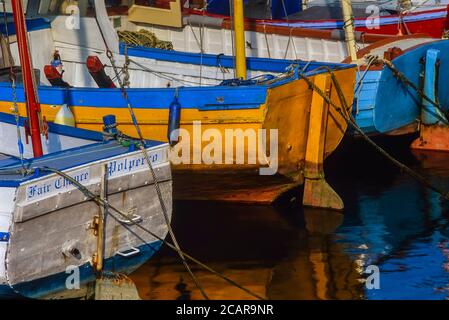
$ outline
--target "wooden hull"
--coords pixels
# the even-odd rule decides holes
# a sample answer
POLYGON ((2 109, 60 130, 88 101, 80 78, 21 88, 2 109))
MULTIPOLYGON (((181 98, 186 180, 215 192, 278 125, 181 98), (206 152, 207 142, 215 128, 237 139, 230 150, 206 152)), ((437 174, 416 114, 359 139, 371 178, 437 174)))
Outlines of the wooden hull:
MULTIPOLYGON (((300 173, 304 165, 305 153, 308 135, 310 106, 313 92, 304 80, 295 80, 289 83, 267 89, 263 103, 254 108, 230 110, 213 110, 209 111, 196 108, 186 108, 181 111, 181 129, 185 129, 192 139, 200 137, 209 129, 217 130, 224 138, 226 129, 252 130, 256 132, 265 128, 269 137, 269 130, 278 130, 279 148, 279 172, 286 175, 293 175, 302 178, 300 173), (200 131, 195 132, 194 122, 201 122, 200 131)), ((98 102, 94 105, 70 105, 78 127, 102 132, 103 124, 102 117, 109 114, 114 114, 117 118, 119 129, 126 134, 136 136, 135 128, 125 104, 121 103, 122 107, 108 107, 108 102, 120 97, 118 90, 96 89, 85 89, 79 97, 89 100, 96 97, 98 102)), ((137 104, 135 108, 136 117, 145 138, 163 141, 167 140, 168 109, 171 99, 153 108, 137 104)), ((347 128, 346 122, 333 108, 329 108, 330 115, 327 121, 325 152, 325 157, 333 152, 341 140, 347 128)), ((41 88, 40 93, 42 108, 42 113, 48 121, 53 121, 58 110, 54 106, 61 105, 61 101, 55 93, 63 89, 51 88, 41 88)), ((355 76, 355 68, 350 68, 336 71, 335 75, 342 86, 346 101, 352 101, 355 76)), ((189 167, 193 170, 201 170, 205 168, 221 170, 227 168, 232 168, 236 161, 235 153, 232 157, 233 164, 224 164, 226 155, 223 150, 222 163, 175 165, 175 168, 189 167)), ((141 101, 150 101, 156 92, 151 89, 130 90, 131 101, 135 95, 139 95, 141 101)), ((245 158, 253 158, 252 154, 257 154, 257 144, 245 145, 245 158)), ((220 95, 220 90, 208 87, 203 89, 205 95, 220 95)), ((238 167, 252 167, 267 164, 257 158, 255 163, 245 163, 238 167)), ((0 111, 9 112, 10 102, 2 101, 0 105, 0 111)), ((341 104, 335 90, 331 90, 331 98, 337 105, 341 104)), ((207 140, 201 143, 202 149, 211 142, 207 140)), ((23 114, 25 110, 23 102, 19 106, 23 114)), ((250 90, 238 94, 245 95, 252 94, 250 90)), ((193 146, 189 150, 193 162, 193 146)), ((313 75, 310 80, 315 80, 313 75)))
MULTIPOLYGON (((421 115, 422 98, 409 86, 405 86, 402 81, 395 77, 387 66, 383 65, 371 66, 369 70, 360 72, 359 77, 364 77, 359 89, 356 93, 353 113, 358 124, 367 134, 389 134, 393 135, 406 134, 419 129, 418 125, 421 115)), ((415 86, 422 88, 422 76, 425 72, 423 62, 429 50, 438 50, 440 53, 438 78, 436 79, 438 100, 443 108, 449 104, 449 95, 445 87, 449 79, 448 67, 449 63, 449 42, 445 40, 438 41, 428 38, 403 37, 389 42, 368 47, 360 53, 360 58, 365 54, 371 54, 381 56, 389 48, 395 47, 402 48, 403 52, 392 60, 393 65, 411 81, 415 86)))
POLYGON ((441 38, 444 34, 447 27, 447 17, 443 15, 446 11, 446 9, 438 12, 440 17, 432 18, 427 18, 423 14, 421 19, 419 16, 415 19, 409 21, 404 24, 398 24, 397 17, 394 22, 389 24, 385 23, 380 25, 378 29, 371 29, 366 27, 361 24, 356 27, 356 31, 358 31, 370 34, 396 35, 425 34, 437 38, 441 38))
MULTIPOLYGON (((312 60, 328 62, 340 62, 348 56, 346 43, 339 32, 335 33, 327 30, 318 30, 296 29, 291 32, 281 27, 276 27, 256 25, 246 25, 246 53, 248 57, 256 57, 280 59, 291 59, 312 60)), ((159 39, 171 42, 175 50, 180 51, 196 53, 200 52, 201 44, 196 40, 200 31, 200 27, 196 25, 179 28, 172 28, 154 25, 138 25, 136 29, 143 29, 154 33, 159 39)), ((206 25, 203 30, 204 34, 203 48, 205 53, 218 55, 219 54, 232 55, 233 50, 231 26, 219 27, 206 25)), ((364 38, 358 42, 359 46, 363 47, 372 40, 364 38)), ((383 37, 375 37, 375 39, 380 39, 383 37)))
MULTIPOLYGON (((308 21, 294 20, 266 20, 246 19, 245 24, 247 45, 246 52, 247 56, 282 59, 295 59, 340 62, 348 56, 343 29, 343 22, 338 20, 312 20, 308 21)), ((184 15, 184 20, 189 22, 182 27, 173 27, 150 22, 155 20, 133 20, 136 30, 145 29, 154 33, 159 39, 172 42, 175 50, 199 53, 202 46, 204 52, 212 54, 221 54, 232 55, 232 23, 228 17, 191 10, 184 15), (200 32, 203 36, 202 44, 198 41, 200 32)), ((374 21, 359 18, 355 19, 356 38, 360 49, 379 40, 400 35, 419 34, 424 34, 441 39, 447 26, 447 9, 445 8, 407 14, 402 17, 395 15, 380 17, 375 28, 371 26, 374 21)), ((147 10, 143 6, 141 10, 147 10)))
MULTIPOLYGON (((364 32, 370 34, 375 34, 390 35, 423 33, 434 37, 441 38, 447 26, 447 8, 439 8, 431 10, 414 12, 402 15, 379 16, 378 27, 371 27, 374 22, 372 18, 355 18, 354 20, 356 31, 364 32)), ((343 28, 343 21, 339 20, 297 20, 291 19, 287 22, 286 20, 267 20, 247 19, 248 23, 252 25, 269 26, 276 26, 287 30, 299 28, 329 30, 343 28)), ((224 20, 229 20, 229 17, 217 15, 209 15, 224 20)), ((191 10, 192 15, 202 16, 203 15, 200 11, 191 10)))
MULTIPOLYGON (((0 130, 3 139, 0 145, 0 167, 2 171, 0 182, 0 295, 13 292, 27 298, 69 298, 86 296, 86 289, 96 281, 95 265, 100 261, 93 257, 103 248, 103 271, 129 274, 145 262, 160 248, 168 230, 165 214, 170 222, 172 209, 172 185, 170 164, 168 160, 168 144, 147 141, 145 147, 154 168, 166 210, 164 215, 157 193, 154 180, 140 150, 133 150, 115 141, 104 142, 101 134, 76 128, 49 124, 49 141, 44 143, 45 155, 41 158, 30 158, 31 146, 25 144, 24 166, 37 171, 23 175, 19 172, 23 165, 17 156, 17 146, 13 141, 18 140, 14 116, 0 114, 0 130), (126 213, 137 224, 130 224, 127 219, 110 210, 105 218, 103 246, 99 244, 100 230, 95 222, 101 211, 99 205, 92 201, 68 179, 56 173, 44 171, 44 167, 58 170, 73 178, 96 196, 104 194, 109 204, 126 213), (152 236, 140 229, 137 225, 152 231, 152 236)), ((19 127, 24 137, 23 118, 19 119, 19 127)))
MULTIPOLYGON (((309 88, 308 83, 298 75, 300 70, 313 83, 320 82, 320 87, 336 105, 343 106, 327 71, 333 70, 348 106, 352 100, 356 66, 344 64, 248 58, 249 79, 259 75, 258 81, 241 82, 233 80, 232 58, 225 56, 201 55, 161 50, 157 51, 131 47, 128 52, 132 60, 144 67, 130 67, 130 80, 133 88, 128 89, 129 99, 144 137, 166 141, 170 105, 177 99, 181 107, 180 125, 181 141, 172 149, 171 158, 175 170, 187 170, 195 174, 207 171, 222 172, 255 170, 256 175, 280 174, 288 178, 294 186, 304 183, 308 163, 314 165, 314 174, 322 171, 322 160, 336 149, 347 128, 346 121, 315 92, 309 88), (160 78, 158 74, 169 75, 170 80, 160 78), (264 133, 267 141, 262 143, 264 133), (311 159, 306 160, 308 152, 311 159), (185 72, 189 74, 186 80, 185 72)), ((61 19, 55 19, 50 29, 41 32, 53 37, 55 46, 64 58, 64 79, 76 87, 68 89, 41 86, 39 90, 42 112, 48 121, 53 121, 61 105, 68 104, 79 127, 102 131, 104 115, 115 114, 120 131, 136 137, 136 130, 126 103, 119 89, 96 89, 84 63, 88 55, 100 55, 100 61, 107 61, 100 47, 97 51, 99 32, 94 29, 80 41, 76 32, 66 30, 61 19)), ((12 94, 9 85, 0 85, 5 102, 0 103, 0 110, 9 111, 12 94)), ((123 54, 116 53, 116 65, 121 65, 124 60, 123 54)), ((84 18, 83 25, 95 25, 91 18, 84 18)), ((19 102, 23 103, 23 93, 19 87, 19 102)), ((106 72, 114 78, 113 71, 108 67, 106 72)), ((24 112, 22 103, 20 112, 24 112)), ((34 64, 41 69, 42 65, 34 64)))

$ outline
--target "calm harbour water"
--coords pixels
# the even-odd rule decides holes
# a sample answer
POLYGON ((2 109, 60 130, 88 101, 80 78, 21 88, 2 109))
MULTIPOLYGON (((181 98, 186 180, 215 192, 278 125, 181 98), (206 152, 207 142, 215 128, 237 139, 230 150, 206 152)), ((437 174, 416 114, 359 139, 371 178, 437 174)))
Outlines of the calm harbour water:
MULTIPOLYGON (((346 142, 326 163, 327 180, 341 196, 346 204, 343 213, 305 209, 298 204, 299 191, 295 191, 274 206, 233 205, 204 202, 175 202, 173 226, 179 242, 185 251, 254 292, 270 299, 449 299, 449 204, 405 174, 401 173, 363 143, 346 142), (366 277, 365 270, 368 265, 377 265, 380 270, 380 289, 367 289, 363 281, 366 277)), ((142 299, 203 299, 176 256, 166 246, 150 261, 132 275, 142 299)), ((385 143, 386 148, 407 164, 424 175, 433 182, 449 190, 449 154, 435 153, 412 154, 403 147, 407 143, 401 140, 385 143)), ((252 299, 252 297, 192 263, 193 270, 211 299, 252 299)))

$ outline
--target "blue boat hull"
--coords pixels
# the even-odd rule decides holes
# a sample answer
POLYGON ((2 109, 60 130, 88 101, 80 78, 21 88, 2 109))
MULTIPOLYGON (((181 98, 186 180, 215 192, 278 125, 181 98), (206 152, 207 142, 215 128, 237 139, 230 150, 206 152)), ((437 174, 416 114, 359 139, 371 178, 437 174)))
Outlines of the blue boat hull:
MULTIPOLYGON (((354 105, 353 106, 353 114, 357 123, 366 134, 388 134, 419 122, 422 102, 417 92, 412 89, 396 78, 388 67, 384 66, 381 70, 369 70, 363 78, 360 90, 356 88, 354 105)), ((405 53, 392 60, 395 67, 417 86, 421 88, 421 81, 420 76, 424 70, 424 65, 420 61, 426 56, 428 49, 436 49, 440 51, 440 61, 438 85, 438 100, 442 107, 447 110, 449 103, 449 91, 446 87, 449 82, 449 41, 443 40, 429 43, 418 46, 405 51, 405 53)), ((363 76, 363 71, 361 71, 359 77, 363 76)))

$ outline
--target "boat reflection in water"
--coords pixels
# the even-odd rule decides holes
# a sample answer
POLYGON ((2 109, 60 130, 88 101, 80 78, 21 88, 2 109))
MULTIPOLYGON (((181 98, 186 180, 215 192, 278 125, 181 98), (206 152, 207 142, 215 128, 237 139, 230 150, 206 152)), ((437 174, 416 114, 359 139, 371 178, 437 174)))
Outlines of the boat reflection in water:
MULTIPOLYGON (((270 299, 304 299, 363 298, 363 292, 356 262, 349 259, 342 250, 342 246, 332 240, 332 233, 343 220, 343 214, 323 211, 319 213, 306 211, 303 219, 292 219, 297 212, 283 208, 244 206, 235 206, 210 204, 178 203, 177 210, 187 214, 179 213, 174 224, 178 237, 188 251, 228 277, 256 293, 270 299), (323 214, 326 214, 325 227, 319 224, 323 214)), ((174 254, 166 250, 151 263, 144 266, 132 276, 143 299, 201 299, 200 293, 194 286, 188 275, 176 259, 174 254)), ((195 267, 195 274, 212 299, 252 299, 253 297, 218 278, 195 267)))
MULTIPOLYGON (((364 267, 375 264, 380 270, 380 289, 365 290, 366 299, 445 299, 449 298, 448 248, 449 234, 448 203, 441 200, 438 194, 431 191, 405 174, 401 174, 375 159, 366 162, 365 170, 354 164, 353 176, 340 183, 340 187, 346 190, 344 197, 350 195, 353 200, 345 212, 345 223, 336 231, 336 241, 345 247, 344 251, 353 258, 362 257, 364 267)), ((405 162, 443 190, 449 190, 449 155, 444 153, 415 152, 401 157, 405 162)))
MULTIPOLYGON (((321 211, 304 210, 297 205, 297 201, 287 199, 275 207, 226 205, 207 202, 176 202, 174 226, 180 242, 185 250, 235 281, 258 294, 271 299, 447 299, 449 295, 449 237, 448 204, 441 201, 439 197, 407 176, 393 169, 379 157, 364 151, 357 159, 359 165, 352 160, 346 161, 344 166, 352 167, 352 171, 343 169, 328 177, 347 204, 344 214, 321 211), (366 267, 376 265, 380 270, 380 289, 367 289, 365 285, 366 267)), ((134 274, 133 278, 143 299, 198 299, 202 298, 175 255, 166 248, 134 274)), ((449 190, 449 155, 424 153, 401 159, 424 174, 435 183, 449 190)), ((252 299, 249 295, 195 266, 194 271, 200 282, 212 299, 252 299)))
POLYGON ((273 268, 273 275, 268 288, 268 298, 273 299, 363 299, 363 287, 361 273, 362 269, 358 266, 359 260, 352 260, 345 254, 341 245, 335 242, 332 235, 343 222, 344 218, 341 213, 323 210, 304 208, 304 215, 306 226, 305 237, 295 242, 295 247, 290 250, 289 255, 273 268))

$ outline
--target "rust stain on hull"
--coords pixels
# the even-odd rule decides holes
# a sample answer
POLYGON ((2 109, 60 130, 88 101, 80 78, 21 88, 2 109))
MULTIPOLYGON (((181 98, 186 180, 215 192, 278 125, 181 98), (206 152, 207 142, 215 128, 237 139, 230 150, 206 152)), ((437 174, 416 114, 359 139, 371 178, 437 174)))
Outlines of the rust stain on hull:
POLYGON ((422 123, 420 130, 420 137, 413 141, 411 145, 412 149, 420 150, 424 150, 439 151, 449 152, 449 127, 441 125, 423 125, 422 123))

